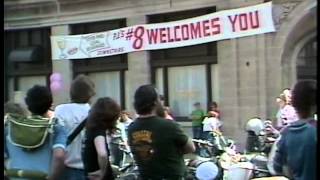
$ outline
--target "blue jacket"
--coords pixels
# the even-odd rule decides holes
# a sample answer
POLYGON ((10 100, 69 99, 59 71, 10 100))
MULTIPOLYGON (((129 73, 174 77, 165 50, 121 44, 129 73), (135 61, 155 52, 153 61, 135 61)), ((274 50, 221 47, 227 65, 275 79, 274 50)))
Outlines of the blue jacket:
MULTIPOLYGON (((54 124, 54 132, 48 136, 45 143, 40 147, 33 151, 28 151, 16 146, 11 143, 8 137, 9 136, 8 131, 8 126, 5 127, 4 135, 5 139, 4 145, 5 159, 7 160, 6 167, 8 169, 34 170, 43 172, 47 174, 50 174, 53 149, 60 148, 64 149, 66 145, 67 134, 63 126, 58 124, 54 124)), ((25 179, 23 178, 9 178, 12 179, 25 179)))
POLYGON ((303 119, 293 123, 282 131, 280 139, 278 143, 273 165, 275 171, 280 174, 283 174, 283 167, 286 166, 288 167, 289 173, 292 179, 297 180, 316 180, 316 164, 317 156, 316 152, 317 140, 317 131, 315 126, 309 123, 310 119, 303 119))

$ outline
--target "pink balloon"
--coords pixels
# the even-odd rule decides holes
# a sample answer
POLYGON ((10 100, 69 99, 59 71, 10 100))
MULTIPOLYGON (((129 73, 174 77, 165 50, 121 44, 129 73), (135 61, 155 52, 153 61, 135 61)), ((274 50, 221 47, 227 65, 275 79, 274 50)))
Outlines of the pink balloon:
POLYGON ((50 81, 52 82, 57 81, 61 81, 62 79, 62 77, 60 73, 52 73, 50 77, 50 81))
POLYGON ((62 88, 62 83, 58 81, 55 81, 50 84, 50 88, 53 93, 55 93, 61 90, 62 88))

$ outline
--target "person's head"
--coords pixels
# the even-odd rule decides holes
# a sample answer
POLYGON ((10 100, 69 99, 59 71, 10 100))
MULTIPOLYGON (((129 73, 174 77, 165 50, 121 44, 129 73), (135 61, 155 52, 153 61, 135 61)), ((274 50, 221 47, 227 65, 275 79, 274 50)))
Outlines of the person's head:
POLYGON ((316 108, 316 100, 317 82, 314 80, 301 80, 296 83, 292 91, 292 105, 295 109, 297 113, 300 118, 306 118, 313 115, 314 112, 315 114, 316 108))
POLYGON ((291 104, 292 95, 291 90, 290 88, 285 88, 282 92, 282 94, 284 94, 286 99, 286 103, 288 104, 291 104))
POLYGON ((130 117, 130 113, 127 111, 123 110, 120 115, 120 122, 126 122, 130 117))
POLYGON ((280 94, 280 96, 276 98, 276 100, 280 108, 283 108, 287 103, 286 102, 286 98, 284 94, 280 94))
POLYGON ((50 108, 52 105, 53 100, 52 95, 50 91, 47 87, 39 85, 34 85, 33 87, 28 90, 25 98, 25 102, 30 112, 34 115, 40 115, 42 116, 47 113, 47 112, 50 108))
POLYGON ((216 112, 212 111, 208 111, 208 116, 211 117, 216 117, 216 112))
POLYGON ((136 91, 134 97, 134 107, 137 113, 137 114, 142 115, 150 114, 153 113, 156 108, 160 104, 159 96, 155 88, 151 85, 141 85, 136 91))
POLYGON ((201 109, 201 103, 199 102, 197 102, 193 104, 194 108, 198 110, 199 109, 201 109))
POLYGON ((166 114, 170 115, 171 113, 171 111, 170 107, 166 106, 163 107, 166 114))
POLYGON ((77 103, 88 103, 90 100, 95 94, 95 86, 94 84, 88 76, 83 75, 79 75, 72 81, 70 89, 70 97, 72 102, 77 103))
POLYGON ((159 95, 159 98, 162 105, 166 104, 164 103, 165 101, 165 99, 163 95, 159 95))
POLYGON ((218 104, 214 101, 210 103, 210 110, 213 110, 214 111, 218 109, 218 104))
POLYGON ((23 106, 17 103, 11 102, 10 101, 4 104, 4 114, 9 114, 7 113, 14 114, 22 116, 27 116, 28 114, 27 108, 26 110, 23 106))
POLYGON ((164 118, 166 117, 166 114, 164 106, 162 104, 158 104, 156 107, 155 112, 157 116, 164 118))
POLYGON ((111 130, 115 128, 116 124, 121 112, 121 109, 119 105, 112 99, 108 97, 102 97, 104 98, 99 98, 92 106, 88 116, 88 120, 86 126, 87 129, 98 130, 111 130))

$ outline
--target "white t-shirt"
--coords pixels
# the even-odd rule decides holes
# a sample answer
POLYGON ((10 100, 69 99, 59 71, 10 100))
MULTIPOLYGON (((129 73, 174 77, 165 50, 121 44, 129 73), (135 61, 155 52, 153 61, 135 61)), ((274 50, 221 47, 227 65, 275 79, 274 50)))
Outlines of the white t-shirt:
MULTIPOLYGON (((58 105, 55 109, 55 117, 59 119, 59 123, 61 123, 66 129, 68 133, 68 135, 72 133, 75 128, 88 116, 88 113, 90 109, 90 105, 88 103, 82 104, 74 103, 70 103, 68 104, 64 104, 58 105)), ((84 137, 84 131, 82 131, 73 141, 66 149, 67 153, 66 154, 65 164, 67 167, 79 169, 84 169, 81 156, 81 142, 84 137)))
POLYGON ((203 131, 210 131, 212 132, 214 130, 218 130, 221 125, 222 125, 220 121, 217 118, 213 117, 207 117, 203 120, 202 124, 203 122, 203 131))

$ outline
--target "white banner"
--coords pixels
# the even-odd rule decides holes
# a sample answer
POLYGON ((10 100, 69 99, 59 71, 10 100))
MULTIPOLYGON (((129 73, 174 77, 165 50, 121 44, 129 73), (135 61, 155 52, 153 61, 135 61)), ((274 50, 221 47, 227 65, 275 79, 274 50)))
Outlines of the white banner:
POLYGON ((104 32, 79 35, 59 36, 51 36, 52 57, 54 60, 63 59, 80 59, 115 55, 125 53, 136 51, 161 49, 188 46, 221 40, 248 36, 272 32, 276 31, 275 30, 272 17, 272 3, 269 2, 248 7, 230 10, 226 10, 197 17, 173 22, 152 24, 138 25, 123 28, 104 32))

